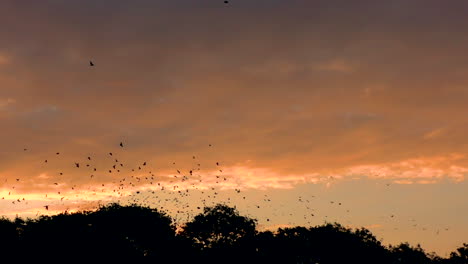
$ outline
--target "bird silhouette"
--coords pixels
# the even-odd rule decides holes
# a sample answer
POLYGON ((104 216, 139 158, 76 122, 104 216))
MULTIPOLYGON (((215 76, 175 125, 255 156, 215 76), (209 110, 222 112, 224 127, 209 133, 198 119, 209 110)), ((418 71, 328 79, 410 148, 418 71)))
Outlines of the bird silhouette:
POLYGON ((89 61, 89 64, 91 67, 95 66, 93 62, 91 61, 89 61))

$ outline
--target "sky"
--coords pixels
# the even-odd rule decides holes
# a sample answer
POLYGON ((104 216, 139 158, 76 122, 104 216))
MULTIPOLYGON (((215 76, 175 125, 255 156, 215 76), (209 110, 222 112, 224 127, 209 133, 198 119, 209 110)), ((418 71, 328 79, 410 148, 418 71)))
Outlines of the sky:
POLYGON ((222 202, 236 206, 241 213, 257 218, 260 229, 317 224, 335 221, 347 226, 369 228, 385 244, 395 244, 406 241, 445 256, 468 240, 468 139, 468 57, 466 50, 468 43, 468 5, 467 1, 405 0, 384 1, 306 0, 232 0, 227 4, 217 0, 131 1, 115 0, 4 1, 0 6, 0 61, 0 215, 32 217, 36 215, 88 209, 110 201, 137 202, 170 211, 182 222, 202 211, 196 207, 222 202))

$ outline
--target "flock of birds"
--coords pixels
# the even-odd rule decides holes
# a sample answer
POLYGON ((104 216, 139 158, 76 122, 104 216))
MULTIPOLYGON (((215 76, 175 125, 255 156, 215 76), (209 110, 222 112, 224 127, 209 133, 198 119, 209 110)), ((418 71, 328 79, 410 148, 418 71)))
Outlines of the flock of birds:
MULTIPOLYGON (((220 160, 215 162, 210 166, 216 168, 214 175, 202 176, 202 165, 199 158, 193 154, 191 158, 192 168, 186 169, 178 168, 176 162, 172 162, 173 175, 156 174, 152 162, 142 161, 135 163, 122 161, 126 147, 124 142, 119 142, 117 150, 106 153, 107 168, 100 168, 96 166, 99 157, 95 155, 83 157, 69 166, 68 171, 72 170, 72 177, 59 181, 49 182, 49 192, 44 195, 43 200, 49 201, 42 205, 46 213, 57 213, 61 210, 67 212, 80 200, 84 207, 94 206, 99 207, 101 203, 114 202, 125 204, 137 204, 154 208, 168 212, 179 225, 191 220, 207 206, 211 206, 221 202, 235 207, 243 203, 252 218, 270 211, 269 217, 261 217, 265 227, 274 222, 282 221, 289 226, 294 226, 299 221, 310 226, 317 223, 317 218, 322 217, 327 223, 340 220, 328 218, 327 212, 318 212, 317 207, 318 202, 315 195, 297 196, 296 205, 290 204, 276 200, 272 202, 273 198, 268 195, 246 189, 240 183, 230 182, 234 178, 230 175, 224 175, 220 160), (83 195, 84 184, 72 184, 73 177, 87 174, 89 178, 87 188, 83 195)), ((343 215, 352 213, 350 209, 346 207, 344 202, 332 200, 325 203, 335 208, 327 211, 340 210, 343 215)), ((44 166, 50 166, 56 163, 58 158, 64 155, 60 152, 54 152, 55 159, 50 157, 43 161, 44 166)), ((2 200, 6 199, 13 204, 24 204, 29 202, 24 198, 9 199, 2 196, 2 200)), ((413 218, 409 220, 414 229, 420 228, 423 232, 429 228, 425 226, 419 227, 413 218)), ((63 177, 65 172, 57 169, 57 177, 63 177)), ((444 230, 448 232, 447 228, 434 230, 437 235, 444 230)), ((16 178, 14 184, 22 184, 22 179, 16 178)), ((8 196, 12 195, 16 186, 12 186, 8 196)), ((394 214, 387 216, 389 220, 397 218, 394 214)), ((208 144, 208 148, 213 148, 212 144, 208 144)), ((22 150, 27 153, 28 148, 22 150)), ((386 183, 387 188, 391 185, 386 183)))
MULTIPOLYGON (((81 206, 86 207, 90 205, 97 207, 103 202, 116 202, 124 204, 138 204, 170 212, 176 223, 183 223, 189 221, 206 206, 211 206, 221 202, 234 207, 243 202, 248 210, 263 210, 263 213, 270 211, 276 222, 288 219, 287 226, 297 225, 297 219, 302 218, 301 222, 310 225, 317 222, 317 214, 315 196, 297 196, 297 207, 284 203, 272 203, 272 198, 266 194, 261 197, 253 191, 244 191, 242 184, 230 181, 232 176, 223 174, 223 170, 218 160, 211 166, 216 168, 216 174, 209 176, 201 176, 201 164, 197 156, 192 156, 192 168, 185 171, 181 168, 176 168, 176 162, 172 163, 173 175, 156 175, 155 170, 148 161, 141 161, 136 165, 125 162, 119 157, 120 152, 108 152, 106 156, 111 165, 105 169, 98 169, 96 165, 97 156, 86 156, 80 161, 75 161, 72 167, 80 172, 72 172, 74 176, 87 174, 89 178, 86 192, 83 195, 83 184, 71 184, 73 177, 50 183, 52 187, 47 190, 54 190, 54 195, 49 197, 50 193, 46 193, 43 200, 49 200, 47 204, 41 205, 46 212, 55 208, 54 213, 58 213, 60 208, 67 213, 73 206, 79 210, 81 206), (83 204, 75 206, 78 200, 83 204), (60 187, 69 189, 56 190, 60 187), (88 200, 87 204, 82 202, 88 200)), ((12 185, 7 197, 0 197, 4 202, 8 201, 12 204, 26 204, 29 202, 24 198, 7 199, 15 193, 16 185, 12 185)), ((348 214, 352 211, 340 201, 329 201, 329 205, 341 209, 343 214, 348 214)), ((126 147, 124 142, 120 142, 117 147, 123 151, 126 147)), ((268 217, 261 218, 267 225, 272 220, 268 217)), ((414 219, 409 219, 414 228, 419 228, 414 219)), ((442 230, 449 231, 448 227, 436 230, 437 236, 442 230)), ((44 164, 49 165, 52 158, 44 159, 44 164)), ((16 178, 14 184, 22 184, 22 179, 16 178)), ((90 60, 88 65, 95 68, 95 63, 90 60)), ((395 219, 396 215, 390 214, 387 219, 395 219)), ((57 171, 60 177, 64 176, 65 172, 57 171)), ((254 218, 260 214, 254 213, 248 213, 254 218)), ((55 152, 56 157, 62 156, 61 152, 55 152)), ((322 215, 326 221, 330 220, 327 215, 322 215)), ((212 148, 212 144, 208 144, 208 148, 212 148)), ((9 181, 5 179, 4 186, 9 181)), ((428 227, 422 227, 425 232, 428 227)), ((22 150, 27 153, 28 148, 22 150)), ((389 182, 385 186, 390 187, 389 182)))

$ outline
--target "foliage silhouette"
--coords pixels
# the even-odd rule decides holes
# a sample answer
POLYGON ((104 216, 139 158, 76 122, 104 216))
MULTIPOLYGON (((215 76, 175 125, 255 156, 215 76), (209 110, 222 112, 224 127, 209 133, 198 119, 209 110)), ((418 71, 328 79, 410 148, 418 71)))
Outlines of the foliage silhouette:
POLYGON ((234 245, 243 239, 255 237, 256 231, 256 221, 247 217, 240 216, 237 210, 222 204, 219 204, 215 206, 204 208, 204 213, 197 215, 192 222, 187 223, 180 234, 192 240, 195 246, 202 248, 207 248, 226 247, 234 245))
POLYGON ((468 244, 464 244, 447 258, 442 258, 434 254, 427 254, 418 244, 415 248, 407 243, 386 247, 368 230, 364 228, 352 230, 334 222, 314 227, 294 227, 260 232, 256 230, 256 220, 239 214, 236 209, 223 204, 204 208, 204 211, 182 227, 178 233, 172 219, 166 213, 153 209, 136 205, 125 206, 111 204, 94 211, 87 211, 72 213, 64 213, 53 216, 42 216, 36 219, 13 219, 0 218, 0 254, 3 260, 11 260, 19 263, 42 262, 56 263, 60 262, 145 263, 311 263, 329 264, 342 263, 376 263, 389 264, 400 263, 423 264, 468 264, 468 244))
POLYGON ((424 264, 431 263, 431 260, 426 254, 419 244, 415 247, 410 246, 408 243, 402 243, 396 247, 390 246, 392 258, 392 263, 413 264, 424 264))
POLYGON ((464 243, 462 247, 458 248, 456 252, 452 252, 450 255, 450 260, 455 264, 464 264, 468 263, 468 244, 466 243, 464 243))
POLYGON ((268 239, 263 239, 264 246, 260 248, 260 252, 266 252, 262 255, 269 256, 268 261, 279 260, 283 263, 388 263, 388 258, 385 249, 381 244, 368 230, 364 229, 353 231, 338 224, 328 224, 311 228, 299 227, 279 229, 272 239, 270 233, 268 239))
POLYGON ((54 258, 66 259, 73 255, 80 260, 85 261, 91 259, 109 261, 119 261, 128 260, 140 262, 155 258, 166 259, 170 258, 170 251, 175 242, 175 228, 172 224, 171 218, 156 210, 134 205, 124 207, 116 204, 111 204, 93 212, 65 213, 50 217, 42 216, 35 220, 28 220, 20 237, 21 244, 26 252, 30 252, 24 261, 31 256, 50 258, 52 248, 54 258))
POLYGON ((219 204, 212 207, 205 207, 204 212, 198 215, 190 222, 185 225, 179 235, 189 241, 197 254, 197 262, 210 263, 217 263, 223 257, 230 256, 223 261, 226 263, 237 263, 240 259, 248 256, 254 254, 254 249, 252 246, 252 242, 256 234, 256 220, 239 215, 239 213, 236 209, 223 204, 219 204))

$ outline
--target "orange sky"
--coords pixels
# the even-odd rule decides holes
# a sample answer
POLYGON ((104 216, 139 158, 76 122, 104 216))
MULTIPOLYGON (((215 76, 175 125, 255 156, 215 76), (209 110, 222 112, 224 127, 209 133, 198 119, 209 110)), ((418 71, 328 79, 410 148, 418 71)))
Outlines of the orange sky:
POLYGON ((202 200, 235 202, 258 219, 263 227, 299 224, 319 224, 331 217, 350 226, 367 226, 388 243, 408 241, 421 244, 429 250, 444 254, 466 241, 468 216, 466 178, 468 174, 468 114, 467 2, 463 1, 322 1, 236 0, 225 6, 222 1, 56 1, 5 1, 0 11, 0 37, 0 197, 0 214, 27 216, 95 206, 99 201, 130 200, 129 196, 140 190, 139 202, 144 199, 143 193, 162 192, 158 199, 150 195, 145 201, 154 206, 162 203, 172 210, 181 204, 164 201, 176 195, 167 191, 175 185, 193 192, 186 206, 197 207, 202 200), (298 199, 313 196, 317 199, 315 218, 303 218, 310 214, 298 199), (118 193, 113 192, 124 177, 148 177, 153 174, 153 179, 135 180, 118 193), (329 199, 352 203, 346 211, 333 211, 329 199), (115 157, 125 164, 120 173, 112 168, 115 157), (416 219, 427 230, 416 231, 409 219, 416 219), (397 221, 388 223, 388 215, 402 215, 397 221), (216 187, 217 199, 204 197, 216 187), (356 191, 373 195, 371 199, 360 198, 356 191), (241 189, 248 196, 245 201, 234 189, 241 189), (269 202, 255 211, 258 201, 269 202), (291 216, 283 210, 296 207, 291 216), (53 205, 47 213, 42 206, 47 204, 53 205), (382 204, 378 207, 369 203, 372 199, 382 204), (96 63, 95 67, 87 66, 90 59, 96 63), (180 183, 183 174, 190 178, 180 183), (266 194, 273 201, 263 201, 266 194), (149 164, 138 171, 144 161, 149 164), (265 223, 267 215, 274 221, 265 223))

